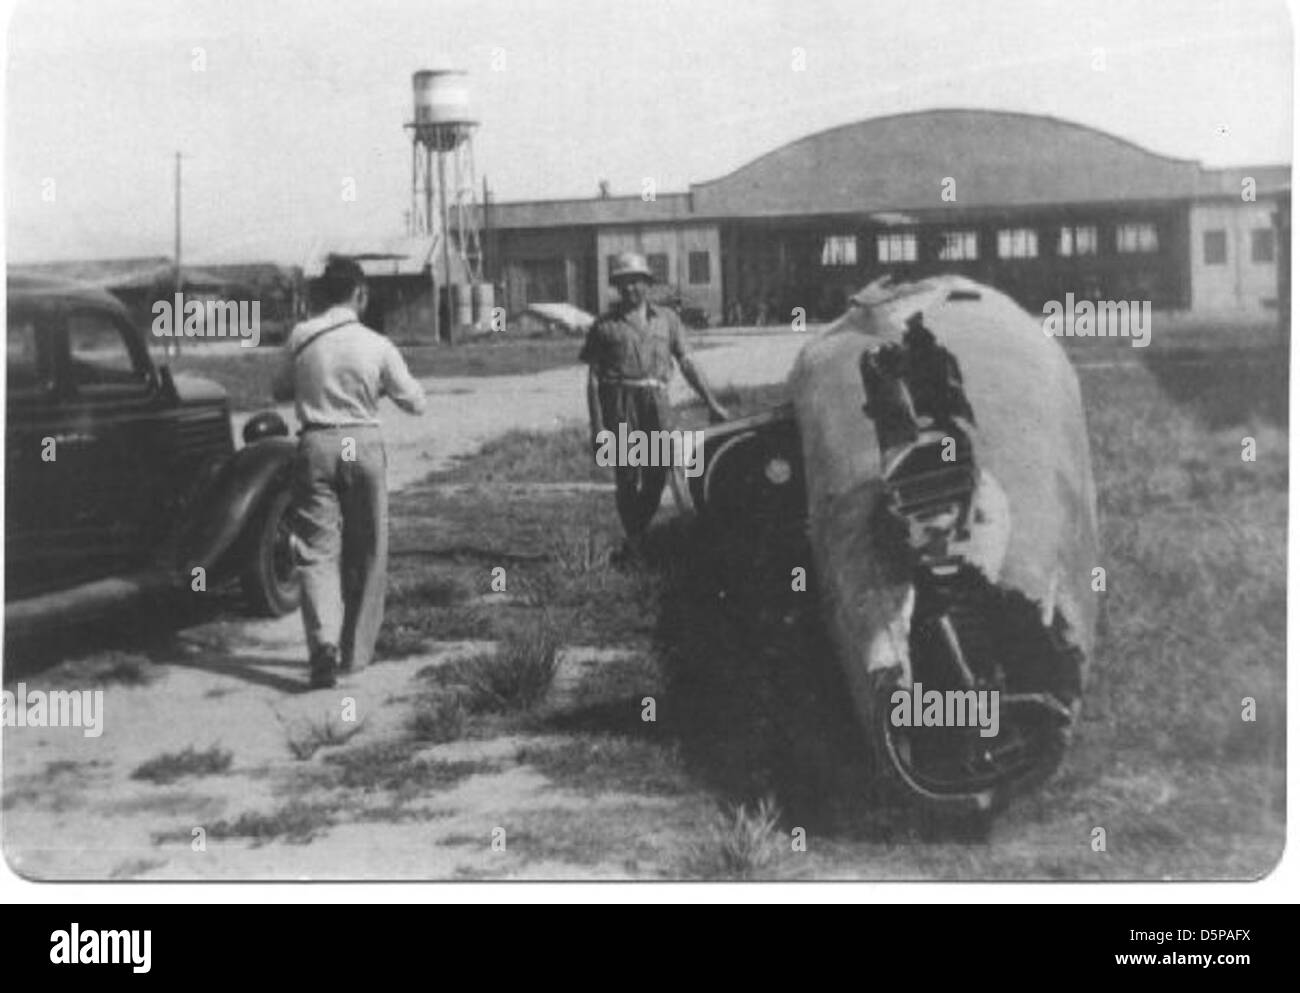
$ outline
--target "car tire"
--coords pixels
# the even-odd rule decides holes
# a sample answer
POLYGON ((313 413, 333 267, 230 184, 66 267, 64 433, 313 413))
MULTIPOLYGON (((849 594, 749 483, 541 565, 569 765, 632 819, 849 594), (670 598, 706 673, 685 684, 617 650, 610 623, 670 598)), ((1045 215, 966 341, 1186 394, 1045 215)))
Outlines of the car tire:
POLYGON ((258 616, 277 617, 290 613, 299 607, 301 592, 297 568, 293 562, 289 524, 292 494, 286 486, 273 492, 249 531, 250 540, 241 577, 241 585, 249 610, 258 616))

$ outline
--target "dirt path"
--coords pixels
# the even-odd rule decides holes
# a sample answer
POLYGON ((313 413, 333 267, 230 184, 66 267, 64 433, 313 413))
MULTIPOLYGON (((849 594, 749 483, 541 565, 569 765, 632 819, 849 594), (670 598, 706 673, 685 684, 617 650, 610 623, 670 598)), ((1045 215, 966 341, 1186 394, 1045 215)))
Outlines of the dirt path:
MULTIPOLYGON (((430 407, 422 417, 412 418, 385 404, 384 431, 388 451, 390 492, 400 490, 432 471, 447 468, 453 458, 474 452, 485 442, 512 429, 549 430, 571 421, 585 422, 587 416, 585 394, 585 367, 578 365, 522 376, 424 378, 430 407)), ((700 351, 696 358, 715 388, 764 384, 783 380, 807 334, 773 332, 757 340, 752 336, 727 337, 728 344, 700 351)), ((680 374, 672 381, 671 396, 675 403, 692 395, 680 374)), ((291 425, 294 421, 290 405, 278 408, 291 425)), ((245 413, 234 418, 237 432, 251 414, 245 413)))
MULTIPOLYGON (((4 851, 17 873, 43 879, 170 878, 385 878, 674 876, 717 812, 714 798, 691 783, 676 782, 661 796, 591 790, 589 777, 574 774, 602 757, 573 754, 575 742, 562 736, 540 735, 412 747, 407 732, 418 671, 474 649, 474 644, 431 644, 426 654, 376 666, 333 691, 305 692, 300 623, 295 616, 267 622, 220 620, 180 631, 174 658, 102 652, 24 679, 28 689, 103 689, 104 733, 88 738, 78 728, 4 728, 4 851), (143 763, 167 753, 214 749, 230 753, 229 767, 209 775, 183 775, 172 782, 131 777, 143 763), (389 768, 400 750, 401 781, 371 782, 366 763, 389 768), (294 743, 347 735, 346 743, 323 744, 309 759, 292 756, 294 743)), ((526 376, 426 380, 431 408, 421 419, 386 413, 390 489, 397 491, 511 428, 544 430, 585 417, 584 370, 577 366, 526 376)), ((786 333, 709 349, 698 356, 714 385, 752 385, 782 380, 806 336, 786 333)), ((563 709, 579 698, 590 707, 587 676, 611 662, 631 665, 632 689, 653 694, 658 679, 654 664, 613 651, 566 645, 548 707, 563 709)), ((673 397, 689 393, 678 376, 673 397)))

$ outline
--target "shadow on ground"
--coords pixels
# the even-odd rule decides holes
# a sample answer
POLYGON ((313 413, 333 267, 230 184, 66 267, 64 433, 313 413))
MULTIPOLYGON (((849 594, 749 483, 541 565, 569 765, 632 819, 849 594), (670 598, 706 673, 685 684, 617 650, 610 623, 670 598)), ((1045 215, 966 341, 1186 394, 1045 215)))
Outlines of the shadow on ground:
POLYGON ((717 528, 678 520, 654 532, 646 555, 660 582, 655 642, 665 673, 667 699, 659 717, 680 743, 680 755, 692 773, 728 802, 749 804, 765 797, 775 800, 786 822, 843 838, 882 841, 914 825, 909 812, 897 805, 873 770, 864 741, 848 703, 848 692, 825 637, 815 589, 792 590, 792 568, 810 564, 810 554, 802 537, 776 533, 741 547, 717 528))
MULTIPOLYGON (((200 597, 178 592, 163 592, 106 616, 65 624, 19 639, 6 634, 4 648, 6 680, 56 666, 104 656, 110 660, 124 653, 145 658, 153 662, 174 662, 180 655, 177 638, 185 629, 223 618, 230 618, 237 623, 247 620, 237 590, 231 588, 200 597)), ((121 681, 131 681, 125 673, 121 681)))

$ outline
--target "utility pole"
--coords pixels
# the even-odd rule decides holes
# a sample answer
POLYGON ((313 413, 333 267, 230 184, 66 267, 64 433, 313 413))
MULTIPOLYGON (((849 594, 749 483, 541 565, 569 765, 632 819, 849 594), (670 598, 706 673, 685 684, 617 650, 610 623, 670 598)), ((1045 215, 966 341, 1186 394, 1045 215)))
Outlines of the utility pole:
POLYGON ((495 274, 492 268, 496 255, 496 247, 492 241, 491 214, 491 203, 487 177, 485 175, 482 181, 482 214, 483 242, 480 250, 482 258, 481 267, 481 277, 489 283, 493 283, 495 279, 495 274))
MULTIPOLYGON (((173 279, 175 296, 181 294, 183 288, 182 263, 182 153, 178 150, 175 154, 174 181, 174 268, 173 279)), ((180 351, 180 313, 172 316, 174 336, 171 341, 177 355, 180 351)))

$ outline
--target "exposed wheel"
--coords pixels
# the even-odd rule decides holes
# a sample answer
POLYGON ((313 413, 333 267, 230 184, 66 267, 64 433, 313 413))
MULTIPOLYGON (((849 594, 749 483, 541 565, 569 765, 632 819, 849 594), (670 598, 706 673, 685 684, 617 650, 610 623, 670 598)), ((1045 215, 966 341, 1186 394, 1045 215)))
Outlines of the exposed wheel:
POLYGON ((250 539, 241 576, 241 586, 250 610, 257 615, 273 617, 284 615, 298 609, 301 593, 298 572, 292 553, 290 522, 291 491, 283 486, 271 496, 250 528, 250 539))

